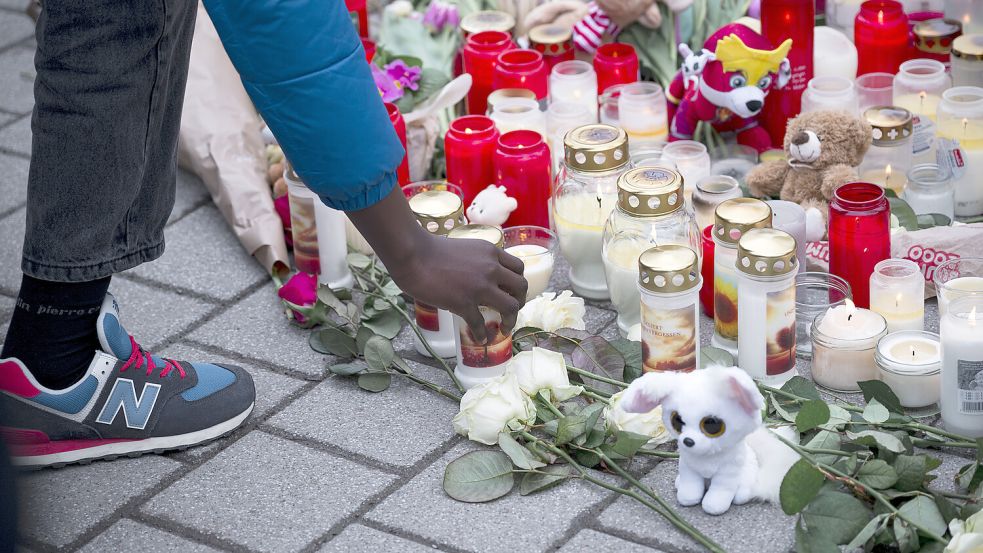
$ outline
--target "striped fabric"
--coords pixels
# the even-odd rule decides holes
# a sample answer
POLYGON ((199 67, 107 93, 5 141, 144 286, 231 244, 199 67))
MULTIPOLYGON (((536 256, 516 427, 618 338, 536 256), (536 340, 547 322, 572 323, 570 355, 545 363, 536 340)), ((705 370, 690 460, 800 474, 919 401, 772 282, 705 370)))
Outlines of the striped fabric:
POLYGON ((595 2, 589 2, 587 15, 573 27, 573 40, 577 48, 592 55, 603 42, 604 35, 607 34, 614 38, 621 30, 595 2))

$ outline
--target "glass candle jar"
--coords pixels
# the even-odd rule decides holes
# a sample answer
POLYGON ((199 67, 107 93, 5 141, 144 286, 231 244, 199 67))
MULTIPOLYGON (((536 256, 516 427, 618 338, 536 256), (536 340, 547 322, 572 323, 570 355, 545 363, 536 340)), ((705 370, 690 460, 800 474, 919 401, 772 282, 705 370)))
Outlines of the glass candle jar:
POLYGON ((788 69, 791 73, 788 81, 784 87, 771 89, 758 120, 771 137, 772 146, 779 148, 783 143, 788 121, 801 113, 801 99, 809 81, 813 78, 814 60, 814 35, 816 11, 814 0, 761 0, 760 5, 761 34, 771 44, 777 47, 790 39, 791 47, 786 56, 789 64, 788 69))
POLYGON ((596 123, 596 108, 593 113, 582 103, 566 101, 551 102, 546 114, 546 124, 554 170, 558 170, 563 161, 564 151, 564 137, 569 131, 582 126, 596 123))
POLYGON ((898 398, 902 406, 908 408, 921 408, 931 406, 939 402, 941 393, 941 364, 940 339, 938 334, 921 331, 899 331, 887 335, 878 341, 875 354, 875 361, 881 381, 885 382, 898 398))
POLYGON ((739 239, 737 258, 739 310, 738 365, 756 379, 771 385, 780 385, 795 375, 796 357, 796 308, 795 279, 798 264, 794 239, 785 232, 773 229, 751 229, 739 239))
POLYGON ((619 101, 621 90, 627 85, 623 84, 610 86, 603 94, 600 95, 598 100, 599 106, 599 119, 601 123, 617 127, 620 127, 619 106, 619 101))
POLYGON ((951 69, 951 76, 954 86, 968 86, 983 87, 983 34, 965 34, 954 40, 950 57, 951 69))
POLYGON ((800 261, 798 271, 803 273, 806 269, 806 214, 804 208, 797 203, 783 200, 768 200, 768 204, 772 211, 772 228, 784 231, 791 235, 796 241, 797 257, 800 261))
POLYGON ((486 113, 487 107, 487 97, 494 89, 493 82, 495 66, 500 53, 516 48, 510 36, 507 32, 496 31, 481 31, 467 37, 463 51, 463 71, 472 75, 472 85, 466 97, 467 113, 471 115, 480 115, 486 113))
POLYGON ((605 125, 594 124, 573 129, 565 136, 565 161, 557 177, 552 204, 554 228, 559 239, 561 252, 570 265, 571 286, 577 294, 586 298, 602 300, 609 298, 601 252, 604 226, 617 202, 618 178, 631 167, 625 130, 605 125))
POLYGON ((946 72, 945 64, 933 59, 914 59, 902 63, 893 83, 893 106, 906 109, 913 114, 913 130, 912 153, 916 158, 921 155, 930 155, 936 131, 935 126, 936 113, 943 92, 951 86, 951 82, 946 72))
POLYGON ((737 144, 731 144, 714 147, 711 153, 711 175, 723 175, 732 177, 739 182, 743 182, 746 176, 759 162, 759 154, 757 150, 749 146, 737 144))
POLYGON ((691 372, 697 369, 700 349, 698 304, 702 281, 699 268, 700 262, 697 253, 685 245, 661 245, 647 250, 639 256, 637 287, 640 293, 641 335, 644 372, 678 371, 691 372))
POLYGON ((858 169, 861 181, 875 184, 883 188, 889 188, 899 195, 903 190, 906 180, 906 173, 910 169, 912 160, 912 141, 914 130, 911 113, 902 108, 879 106, 864 111, 864 119, 873 127, 873 141, 858 169))
MULTIPOLYGON (((511 333, 501 331, 502 318, 499 313, 485 306, 478 306, 484 322, 487 339, 485 343, 479 342, 474 336, 466 322, 460 316, 454 315, 454 323, 456 342, 457 364, 454 370, 456 377, 467 390, 505 373, 509 361, 512 357, 512 344, 511 333)), ((469 224, 456 227, 447 234, 448 238, 482 240, 495 244, 499 248, 504 248, 504 238, 503 231, 497 227, 469 224)))
POLYGON ((505 187, 508 195, 518 201, 517 207, 509 216, 505 224, 509 226, 526 225, 549 226, 548 207, 551 189, 551 162, 549 149, 539 133, 529 130, 517 130, 504 133, 499 137, 497 149, 494 155, 495 184, 505 187))
POLYGON ((889 332, 903 330, 923 330, 925 309, 924 305, 925 279, 918 264, 908 259, 885 259, 875 266, 869 283, 871 310, 884 316, 889 332))
POLYGON ((830 214, 828 235, 829 243, 829 271, 850 283, 856 305, 860 307, 870 306, 869 291, 869 279, 877 263, 891 257, 890 246, 890 209, 882 188, 869 183, 851 183, 839 187, 834 193, 834 197, 830 204, 830 214))
POLYGON ((510 98, 497 101, 490 116, 501 135, 506 133, 518 130, 530 130, 539 133, 542 137, 546 137, 546 115, 540 109, 540 104, 535 100, 527 98, 510 98))
POLYGON ((527 89, 532 91, 541 104, 545 104, 547 98, 548 80, 549 73, 541 53, 534 50, 513 49, 499 54, 493 72, 492 89, 511 88, 527 89))
POLYGON ((907 183, 901 196, 911 207, 916 214, 924 214, 937 213, 946 215, 951 221, 954 217, 955 193, 954 188, 949 170, 933 163, 916 165, 907 173, 907 183))
POLYGON ((287 187, 293 243, 294 263, 299 271, 314 275, 320 272, 318 237, 315 208, 316 204, 321 203, 317 195, 304 184, 294 170, 290 162, 285 162, 284 167, 284 177, 287 187))
POLYGON ((497 31, 507 33, 511 36, 516 26, 515 18, 508 13, 492 10, 486 10, 471 13, 465 16, 460 20, 459 28, 461 33, 460 37, 462 46, 454 58, 452 71, 454 78, 464 73, 463 64, 463 45, 467 44, 468 38, 473 35, 485 31, 497 31))
POLYGON ((560 62, 551 70, 549 81, 550 103, 569 102, 581 104, 593 115, 596 123, 598 101, 597 88, 597 75, 593 67, 587 62, 576 60, 560 62))
MULTIPOLYGON (((454 228, 464 224, 464 208, 459 187, 439 181, 425 181, 404 187, 403 192, 407 196, 409 205, 421 226, 430 233, 444 237, 454 228)), ((414 333, 414 343, 416 351, 423 356, 431 357, 430 349, 441 358, 453 357, 456 352, 456 332, 454 326, 453 316, 449 311, 431 306, 422 302, 414 301, 414 311, 416 323, 431 349, 414 333)))
POLYGON ((843 305, 847 299, 853 300, 849 284, 841 278, 825 272, 800 272, 796 277, 795 283, 796 289, 796 348, 797 356, 807 359, 812 358, 811 327, 817 316, 836 306, 843 305))
POLYGON ((404 149, 404 156, 397 170, 397 178, 400 186, 408 184, 410 179, 408 164, 408 154, 405 122, 397 106, 386 101, 385 106, 389 115, 390 120, 404 149))
POLYGON ((953 40, 962 34, 962 27, 960 22, 953 19, 933 18, 915 23, 912 29, 913 44, 917 57, 936 60, 945 64, 949 63, 953 40))
POLYGON ((807 112, 829 110, 844 110, 854 114, 859 113, 859 99, 856 89, 852 80, 841 77, 831 76, 816 77, 809 81, 808 87, 802 98, 802 113, 807 112))
POLYGON ((979 184, 980 174, 983 169, 983 88, 975 87, 957 87, 945 91, 937 113, 938 125, 936 145, 936 157, 938 164, 947 168, 951 172, 955 194, 955 203, 954 212, 956 216, 974 216, 983 214, 983 187, 979 184))
POLYGON ((612 85, 632 83, 639 80, 639 61, 633 45, 623 43, 609 43, 600 46, 596 52, 593 63, 598 79, 597 93, 600 95, 612 85))
POLYGON ((479 115, 471 115, 458 118, 451 122, 444 139, 447 180, 461 187, 464 193, 464 204, 469 205, 476 195, 495 180, 493 159, 499 136, 493 120, 488 117, 479 115))
POLYGON ((673 164, 683 177, 684 182, 689 184, 683 188, 683 193, 687 203, 691 205, 691 199, 695 184, 710 173, 711 162, 706 146, 699 142, 691 140, 681 140, 667 143, 662 149, 662 161, 673 164))
POLYGON ((854 30, 854 41, 858 50, 858 75, 876 72, 896 73, 901 63, 908 59, 909 51, 909 34, 908 19, 900 3, 893 0, 868 0, 862 4, 855 19, 854 30))
POLYGON ((487 102, 487 115, 491 116, 495 112, 496 106, 503 102, 509 101, 516 98, 528 99, 536 102, 536 96, 531 90, 519 88, 505 88, 495 90, 488 95, 487 102))
POLYGON ((769 228, 772 220, 772 214, 769 206, 763 201, 752 198, 739 198, 726 201, 717 206, 715 213, 715 221, 712 233, 715 246, 714 253, 713 292, 714 302, 714 334, 710 343, 715 347, 724 349, 733 354, 737 353, 739 328, 738 321, 739 284, 737 274, 737 249, 740 238, 750 230, 760 228, 769 228))
POLYGON ((530 47, 542 55, 549 71, 556 65, 564 61, 574 60, 575 56, 572 34, 572 27, 554 24, 538 25, 530 29, 528 35, 530 47))
POLYGON ((980 319, 983 314, 983 296, 967 296, 953 300, 940 324, 942 372, 941 400, 940 404, 943 426, 949 431, 975 438, 983 437, 983 328, 980 319))
POLYGON ((679 244, 701 252, 700 232, 692 216, 685 208, 682 196, 682 176, 674 170, 663 167, 632 168, 618 179, 618 204, 605 225, 603 236, 602 256, 607 286, 613 306, 618 313, 617 323, 623 335, 627 335, 628 329, 640 323, 638 280, 638 260, 642 252, 654 246, 666 244, 679 244))
POLYGON ((629 138, 630 150, 634 150, 665 142, 668 135, 667 106, 665 95, 661 86, 652 82, 638 82, 625 85, 621 90, 618 100, 619 119, 629 138))
POLYGON ((812 337, 812 377, 816 384, 837 392, 856 392, 860 390, 858 382, 878 379, 878 373, 874 359, 878 341, 887 334, 887 326, 882 316, 869 310, 855 307, 852 301, 847 300, 843 305, 831 308, 817 317, 811 327, 812 337))
POLYGON ((874 72, 858 76, 856 80, 856 87, 858 95, 858 107, 860 115, 870 108, 881 106, 890 106, 893 98, 893 85, 894 75, 890 73, 874 72))
POLYGON ((504 228, 505 251, 510 254, 522 260, 524 264, 523 276, 528 282, 526 301, 530 300, 538 296, 547 290, 553 271, 554 263, 558 247, 558 241, 556 235, 549 229, 537 226, 516 226, 504 228))
POLYGON ((715 213, 717 206, 725 201, 743 196, 739 183, 735 178, 725 175, 710 175, 699 180, 696 184, 692 199, 696 222, 699 228, 706 228, 714 223, 715 213))
MULTIPOLYGON (((947 311, 949 303, 958 298, 971 295, 983 297, 983 258, 962 257, 939 262, 933 274, 933 283, 936 290, 940 315, 944 315, 947 311)), ((928 262, 936 262, 934 254, 928 262)))
POLYGON ((983 33, 983 8, 977 0, 945 0, 944 5, 944 13, 945 17, 957 20, 961 23, 963 32, 967 34, 974 33, 983 33))
POLYGON ((856 46, 852 42, 853 33, 852 28, 846 32, 838 30, 828 26, 817 26, 815 30, 814 43, 814 52, 821 52, 821 55, 815 56, 813 74, 813 78, 822 77, 839 77, 853 82, 857 76, 858 55, 856 46))
POLYGON ((662 159, 662 152, 664 148, 665 144, 658 144, 650 143, 649 145, 633 149, 631 153, 631 159, 634 167, 649 167, 658 166, 667 167, 675 169, 675 164, 662 159))

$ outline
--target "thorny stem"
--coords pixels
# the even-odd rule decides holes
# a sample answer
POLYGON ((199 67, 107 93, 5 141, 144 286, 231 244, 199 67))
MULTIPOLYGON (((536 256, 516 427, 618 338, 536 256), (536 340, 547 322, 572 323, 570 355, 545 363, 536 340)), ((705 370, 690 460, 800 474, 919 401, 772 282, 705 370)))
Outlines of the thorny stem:
POLYGON ((610 397, 602 394, 604 393, 597 390, 589 389, 586 385, 584 390, 583 395, 610 405, 610 397))
POLYGON ((674 459, 678 459, 680 455, 676 452, 673 452, 657 450, 651 450, 641 449, 636 452, 637 455, 649 456, 654 457, 674 459))
POLYGON ((587 371, 568 365, 566 367, 568 371, 597 381, 617 386, 621 388, 627 388, 629 385, 621 381, 601 376, 589 371, 587 371))

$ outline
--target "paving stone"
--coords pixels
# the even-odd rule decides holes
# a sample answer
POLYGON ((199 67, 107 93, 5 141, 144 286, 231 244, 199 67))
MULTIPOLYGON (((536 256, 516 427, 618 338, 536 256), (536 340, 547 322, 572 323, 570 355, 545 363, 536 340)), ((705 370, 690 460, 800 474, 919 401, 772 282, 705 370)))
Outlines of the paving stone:
POLYGON ((337 457, 255 430, 169 487, 146 504, 142 510, 149 515, 173 521, 252 549, 262 551, 296 551, 318 538, 393 481, 394 477, 337 457))
POLYGON ((327 373, 327 365, 338 361, 335 357, 318 353, 311 349, 308 342, 310 330, 301 329, 289 323, 283 313, 283 308, 271 284, 259 289, 240 301, 221 315, 210 321, 189 335, 191 340, 232 351, 300 372, 312 379, 322 379, 327 373))
POLYGON ((390 534, 386 533, 361 525, 356 524, 346 528, 343 532, 320 548, 318 553, 374 553, 388 551, 397 551, 409 553, 419 553, 439 551, 439 549, 427 546, 390 534))
MULTIPOLYGON (((0 108, 15 113, 25 114, 31 111, 34 105, 33 92, 33 86, 36 73, 34 67, 34 48, 14 47, 0 54, 0 75, 5 76, 0 81, 0 108)), ((1 32, 0 36, 4 36, 1 32)))
MULTIPOLYGON (((790 552, 794 546, 794 526, 796 518, 785 515, 777 505, 758 503, 732 507, 725 515, 717 517, 705 514, 700 506, 682 507, 675 504, 675 492, 674 483, 678 464, 674 461, 666 461, 661 463, 643 479, 644 483, 672 503, 683 517, 730 553, 743 553, 790 552)), ((687 551, 702 551, 701 547, 663 518, 646 507, 629 498, 621 497, 600 514, 599 520, 603 527, 631 537, 634 541, 650 544, 654 547, 687 551)))
POLYGON ((223 300, 231 299, 250 286, 269 278, 259 264, 242 248, 216 208, 211 205, 197 210, 165 230, 166 250, 161 258, 133 269, 133 274, 155 281, 180 287, 223 300))
POLYGON ((33 21, 23 11, 22 14, 4 13, 0 16, 0 48, 19 42, 34 34, 35 27, 33 21))
POLYGON ((179 169, 176 180, 176 190, 175 203, 168 221, 172 222, 184 216, 193 210, 209 197, 208 192, 203 182, 195 175, 183 169, 179 169))
POLYGON ((4 296, 0 296, 0 321, 6 322, 12 314, 15 304, 15 299, 4 296))
POLYGON ((206 553, 219 551, 213 548, 128 519, 122 519, 91 541, 79 551, 83 553, 97 553, 111 551, 139 551, 143 553, 162 553, 166 552, 183 553, 206 553))
POLYGON ((86 466, 72 466, 56 470, 44 470, 22 476, 20 483, 22 506, 23 533, 33 539, 55 547, 63 547, 79 538, 84 533, 104 520, 137 496, 157 487, 166 477, 182 466, 178 462, 159 456, 150 455, 134 459, 123 459, 110 462, 96 462, 86 466))
POLYGON ((572 481, 547 491, 523 497, 515 489, 507 496, 488 503, 464 503, 453 500, 442 491, 442 480, 447 463, 479 447, 467 441, 455 447, 428 468, 391 495, 377 507, 364 516, 369 520, 419 536, 429 541, 471 551, 486 551, 492 548, 503 551, 542 551, 562 538, 575 517, 587 512, 608 494, 604 490, 594 485, 580 481, 572 481))
POLYGON ((658 550, 634 543, 597 531, 587 529, 581 531, 562 547, 559 549, 559 553, 594 553, 600 551, 606 551, 624 553, 660 553, 658 550))
MULTIPOLYGON (((31 119, 31 115, 25 115, 15 122, 0 130, 0 148, 27 155, 31 155, 32 142, 31 119)), ((0 120, 0 124, 3 124, 3 120, 0 120)))
POLYGON ((5 212, 25 204, 27 197, 28 174, 30 162, 25 159, 4 154, 0 154, 0 202, 0 213, 5 212))
POLYGON ((587 305, 584 319, 587 332, 594 334, 598 333, 615 319, 617 315, 615 311, 601 309, 591 305, 587 305))
POLYGON ((22 208, 0 219, 0 247, 0 259, 5 260, 0 265, 0 290, 9 295, 15 296, 18 292, 22 275, 21 268, 22 251, 26 220, 25 216, 26 210, 22 208))
POLYGON ((128 332, 142 345, 149 350, 155 350, 161 343, 186 329, 216 306, 182 294, 163 290, 117 277, 112 280, 110 290, 116 297, 120 306, 122 323, 128 332))

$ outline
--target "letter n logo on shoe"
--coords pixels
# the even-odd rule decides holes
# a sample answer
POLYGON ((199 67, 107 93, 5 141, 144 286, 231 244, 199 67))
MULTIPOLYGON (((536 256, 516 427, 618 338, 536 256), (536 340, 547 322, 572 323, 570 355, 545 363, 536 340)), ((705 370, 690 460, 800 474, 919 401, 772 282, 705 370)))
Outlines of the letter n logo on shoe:
POLYGON ((137 398, 133 380, 119 378, 115 382, 106 402, 95 422, 111 425, 122 408, 127 428, 142 430, 146 427, 157 399, 161 386, 157 384, 146 383, 140 397, 137 398))

